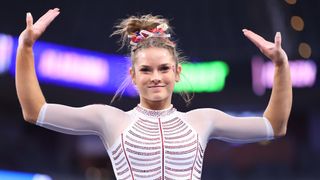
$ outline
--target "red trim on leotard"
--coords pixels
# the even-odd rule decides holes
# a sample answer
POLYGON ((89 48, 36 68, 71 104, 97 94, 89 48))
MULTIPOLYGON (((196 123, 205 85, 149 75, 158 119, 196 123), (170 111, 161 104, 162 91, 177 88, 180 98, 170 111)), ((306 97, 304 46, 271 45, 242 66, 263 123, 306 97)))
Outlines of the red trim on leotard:
POLYGON ((131 165, 128 159, 125 148, 124 147, 123 133, 121 133, 122 146, 124 154, 126 158, 130 171, 132 178, 132 180, 134 180, 134 177, 132 171, 131 165))
POLYGON ((160 118, 158 118, 159 124, 159 126, 161 138, 162 148, 161 146, 162 150, 162 179, 164 179, 164 144, 163 135, 161 123, 160 118))
POLYGON ((191 171, 190 180, 192 180, 194 165, 195 167, 195 163, 197 159, 198 153, 198 145, 199 147, 198 142, 199 144, 198 139, 198 134, 197 137, 197 147, 196 145, 197 149, 196 147, 196 153, 195 157, 191 171))

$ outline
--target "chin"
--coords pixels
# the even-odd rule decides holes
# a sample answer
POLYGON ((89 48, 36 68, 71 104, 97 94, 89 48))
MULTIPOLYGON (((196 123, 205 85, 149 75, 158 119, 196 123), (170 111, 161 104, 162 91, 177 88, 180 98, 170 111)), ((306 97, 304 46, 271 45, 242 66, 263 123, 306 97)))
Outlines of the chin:
POLYGON ((158 102, 163 101, 167 99, 167 97, 165 97, 162 95, 153 95, 148 98, 151 102, 152 101, 158 102))
POLYGON ((150 98, 150 102, 151 101, 159 102, 165 100, 165 98, 161 97, 154 97, 150 98))

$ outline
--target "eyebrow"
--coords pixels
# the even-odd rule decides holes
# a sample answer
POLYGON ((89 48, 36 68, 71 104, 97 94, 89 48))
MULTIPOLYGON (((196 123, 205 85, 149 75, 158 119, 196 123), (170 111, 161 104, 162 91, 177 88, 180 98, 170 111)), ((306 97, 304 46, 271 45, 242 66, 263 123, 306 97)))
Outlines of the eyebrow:
MULTIPOLYGON (((166 66, 170 66, 172 64, 168 63, 164 63, 166 64, 160 64, 159 67, 166 66)), ((140 68, 148 68, 152 66, 144 65, 140 65, 140 68)))

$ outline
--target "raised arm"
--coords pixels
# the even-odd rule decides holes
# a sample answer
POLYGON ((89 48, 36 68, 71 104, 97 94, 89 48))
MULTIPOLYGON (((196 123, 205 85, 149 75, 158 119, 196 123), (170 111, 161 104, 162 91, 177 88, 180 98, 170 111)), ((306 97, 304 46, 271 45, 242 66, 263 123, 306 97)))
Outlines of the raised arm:
POLYGON ((37 39, 38 39, 48 26, 55 18, 59 13, 59 9, 55 8, 50 10, 40 18, 37 22, 33 24, 33 19, 31 13, 27 13, 26 18, 26 28, 20 35, 19 39, 19 43, 17 51, 16 62, 16 87, 18 98, 22 108, 23 116, 25 120, 32 123, 36 123, 37 118, 41 108, 46 102, 39 85, 38 80, 36 76, 34 65, 33 45, 37 39))
POLYGON ((244 29, 243 31, 244 35, 256 45, 264 55, 268 57, 273 63, 275 67, 274 76, 273 86, 271 96, 267 107, 263 115, 269 120, 273 128, 275 136, 284 136, 286 133, 287 125, 292 105, 292 87, 290 74, 290 70, 287 56, 285 52, 281 47, 281 34, 278 32, 276 33, 274 43, 267 41, 260 36, 249 30, 244 29))

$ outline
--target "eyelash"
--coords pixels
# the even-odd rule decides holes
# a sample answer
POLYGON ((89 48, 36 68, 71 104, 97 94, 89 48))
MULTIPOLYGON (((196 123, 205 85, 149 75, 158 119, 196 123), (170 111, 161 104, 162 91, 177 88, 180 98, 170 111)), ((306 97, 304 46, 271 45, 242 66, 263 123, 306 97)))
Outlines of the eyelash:
POLYGON ((165 67, 161 67, 160 70, 161 71, 167 71, 171 68, 167 66, 163 66, 165 67))
POLYGON ((139 70, 142 72, 150 72, 150 69, 146 68, 143 68, 139 70))
MULTIPOLYGON (((164 67, 160 67, 159 70, 159 71, 163 72, 167 72, 170 68, 169 66, 162 66, 164 67)), ((152 71, 148 68, 143 68, 139 70, 144 73, 150 72, 152 71)))

